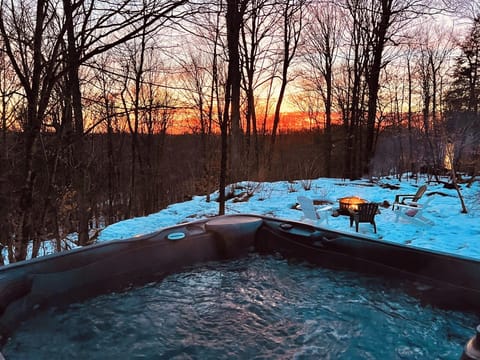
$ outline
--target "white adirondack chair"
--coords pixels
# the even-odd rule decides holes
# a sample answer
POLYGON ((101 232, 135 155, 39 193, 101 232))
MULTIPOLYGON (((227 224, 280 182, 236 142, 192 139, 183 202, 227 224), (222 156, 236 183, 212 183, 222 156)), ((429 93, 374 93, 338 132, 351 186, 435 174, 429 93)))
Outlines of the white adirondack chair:
POLYGON ((415 223, 419 225, 434 225, 434 222, 423 215, 423 213, 433 199, 433 196, 430 196, 424 203, 411 202, 407 204, 395 204, 396 208, 395 210, 396 214, 396 218, 395 221, 398 222, 400 218, 404 219, 405 221, 415 223))
POLYGON ((305 196, 298 196, 297 201, 299 203, 300 207, 304 214, 303 220, 305 220, 310 223, 314 225, 324 222, 328 223, 328 219, 334 206, 330 205, 326 205, 321 207, 316 208, 313 202, 313 200, 305 196))

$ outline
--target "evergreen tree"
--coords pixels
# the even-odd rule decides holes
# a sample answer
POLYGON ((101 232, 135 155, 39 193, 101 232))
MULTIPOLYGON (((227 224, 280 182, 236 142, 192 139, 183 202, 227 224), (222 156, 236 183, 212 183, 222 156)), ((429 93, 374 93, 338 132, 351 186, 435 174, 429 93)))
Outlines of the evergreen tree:
POLYGON ((460 47, 461 53, 457 59, 453 75, 453 81, 450 89, 446 97, 446 131, 448 135, 448 141, 452 146, 452 157, 456 169, 475 173, 480 165, 477 154, 480 150, 479 144, 480 140, 480 115, 479 111, 480 91, 480 15, 474 19, 469 33, 465 40, 460 47))
POLYGON ((451 88, 447 95, 447 100, 448 112, 452 115, 459 112, 468 115, 478 116, 480 95, 480 15, 474 19, 471 30, 464 42, 460 45, 461 53, 457 59, 454 71, 454 80, 451 88))

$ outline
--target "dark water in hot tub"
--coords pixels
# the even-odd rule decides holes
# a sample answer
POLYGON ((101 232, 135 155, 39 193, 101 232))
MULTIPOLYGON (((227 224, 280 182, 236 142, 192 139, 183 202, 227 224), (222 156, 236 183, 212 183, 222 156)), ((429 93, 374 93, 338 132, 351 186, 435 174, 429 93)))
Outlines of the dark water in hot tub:
POLYGON ((349 272, 333 271, 270 257, 251 256, 245 259, 210 264, 167 277, 164 281, 123 293, 106 295, 60 310, 44 312, 25 322, 3 349, 6 359, 250 359, 459 359, 464 345, 473 334, 479 319, 471 314, 443 310, 422 306, 417 299, 410 297, 397 288, 388 287, 385 280, 349 272))

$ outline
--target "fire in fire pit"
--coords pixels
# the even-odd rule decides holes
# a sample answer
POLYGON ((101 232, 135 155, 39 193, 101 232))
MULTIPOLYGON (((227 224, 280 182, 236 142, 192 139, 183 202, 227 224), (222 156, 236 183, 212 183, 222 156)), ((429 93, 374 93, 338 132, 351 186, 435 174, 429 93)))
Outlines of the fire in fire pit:
POLYGON ((367 200, 361 198, 356 196, 348 196, 350 197, 346 197, 339 199, 340 208, 340 212, 348 214, 350 209, 351 210, 353 211, 358 210, 358 207, 359 204, 367 203, 367 200))

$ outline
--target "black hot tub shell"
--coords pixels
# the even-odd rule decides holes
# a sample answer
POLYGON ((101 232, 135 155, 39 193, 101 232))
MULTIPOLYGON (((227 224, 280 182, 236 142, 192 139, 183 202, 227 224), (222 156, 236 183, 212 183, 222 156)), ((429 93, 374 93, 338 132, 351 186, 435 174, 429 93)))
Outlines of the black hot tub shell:
POLYGON ((253 251, 263 254, 278 253, 285 257, 303 260, 325 267, 365 272, 392 279, 414 279, 426 285, 414 293, 432 304, 450 308, 480 313, 480 262, 473 259, 418 249, 393 243, 368 238, 360 235, 335 231, 291 221, 253 215, 233 215, 217 217, 167 228, 148 235, 124 240, 116 240, 0 267, 0 339, 3 344, 20 322, 39 310, 53 306, 59 306, 114 291, 120 291, 152 281, 158 281, 167 275, 198 263, 242 257, 253 251))

